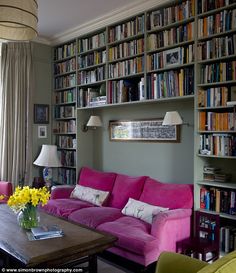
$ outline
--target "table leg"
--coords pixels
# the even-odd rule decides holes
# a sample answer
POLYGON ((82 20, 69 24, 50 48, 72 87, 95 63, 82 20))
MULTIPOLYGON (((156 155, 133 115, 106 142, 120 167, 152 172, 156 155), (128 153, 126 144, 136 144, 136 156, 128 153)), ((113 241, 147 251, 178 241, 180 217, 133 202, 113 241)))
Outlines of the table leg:
POLYGON ((88 267, 88 272, 91 273, 97 273, 97 255, 93 254, 95 255, 91 255, 89 256, 88 267))

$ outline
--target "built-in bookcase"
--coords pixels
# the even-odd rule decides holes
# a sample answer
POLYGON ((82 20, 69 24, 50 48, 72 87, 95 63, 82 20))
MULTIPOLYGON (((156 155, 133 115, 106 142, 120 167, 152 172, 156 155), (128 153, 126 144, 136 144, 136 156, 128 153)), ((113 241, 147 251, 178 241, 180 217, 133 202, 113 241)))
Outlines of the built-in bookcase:
POLYGON ((63 166, 62 168, 58 168, 57 183, 60 184, 74 184, 76 180, 76 97, 77 99, 76 91, 77 85, 76 81, 77 75, 76 52, 77 45, 76 44, 76 39, 67 43, 54 48, 54 74, 53 83, 54 87, 53 98, 53 127, 54 143, 57 144, 59 157, 63 166))
MULTIPOLYGON (((236 156, 236 65, 236 1, 214 1, 206 0, 204 1, 197 1, 197 30, 198 34, 197 39, 197 66, 198 72, 196 102, 196 131, 197 129, 196 142, 195 179, 195 188, 196 208, 206 212, 220 215, 221 235, 221 240, 226 237, 225 232, 231 232, 231 238, 236 238, 233 227, 236 225, 236 174, 235 170, 236 156)), ((220 246, 221 250, 226 252, 236 249, 236 243, 229 242, 230 239, 223 239, 223 245, 220 246), (232 248, 225 248, 230 243, 232 248)))

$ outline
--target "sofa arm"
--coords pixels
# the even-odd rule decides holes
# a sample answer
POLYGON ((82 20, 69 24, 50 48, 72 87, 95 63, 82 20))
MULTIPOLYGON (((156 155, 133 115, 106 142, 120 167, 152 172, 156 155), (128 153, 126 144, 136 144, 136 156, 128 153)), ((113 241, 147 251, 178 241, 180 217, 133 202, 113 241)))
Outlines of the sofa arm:
POLYGON ((50 199, 60 199, 69 198, 71 193, 75 187, 74 185, 62 185, 58 186, 53 186, 51 190, 51 195, 50 199))
POLYGON ((8 202, 7 201, 12 194, 13 191, 12 184, 11 182, 4 181, 0 181, 0 195, 4 195, 4 199, 0 201, 2 203, 8 202))
POLYGON ((158 234, 160 229, 162 228, 167 221, 173 220, 177 220, 186 218, 190 218, 190 217, 192 214, 192 210, 190 209, 173 209, 175 210, 170 210, 164 211, 160 213, 156 216, 154 221, 152 225, 151 232, 152 235, 158 234))
POLYGON ((156 269, 156 273, 187 273, 191 272, 192 273, 196 273, 202 268, 209 264, 207 264, 207 263, 187 256, 179 254, 168 252, 162 252, 162 253, 159 258, 158 261, 156 269))

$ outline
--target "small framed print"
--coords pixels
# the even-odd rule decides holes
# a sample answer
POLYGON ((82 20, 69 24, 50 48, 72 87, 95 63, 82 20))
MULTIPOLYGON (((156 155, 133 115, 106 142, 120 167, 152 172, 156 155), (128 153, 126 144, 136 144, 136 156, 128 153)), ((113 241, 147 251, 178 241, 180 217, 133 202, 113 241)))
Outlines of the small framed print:
POLYGON ((164 51, 164 63, 165 67, 173 66, 181 64, 181 62, 180 57, 181 59, 180 52, 180 48, 175 48, 173 49, 169 49, 171 50, 164 51))
POLYGON ((45 104, 34 104, 34 123, 37 124, 48 124, 49 122, 49 105, 45 104))
POLYGON ((38 138, 47 138, 47 126, 38 126, 38 138))

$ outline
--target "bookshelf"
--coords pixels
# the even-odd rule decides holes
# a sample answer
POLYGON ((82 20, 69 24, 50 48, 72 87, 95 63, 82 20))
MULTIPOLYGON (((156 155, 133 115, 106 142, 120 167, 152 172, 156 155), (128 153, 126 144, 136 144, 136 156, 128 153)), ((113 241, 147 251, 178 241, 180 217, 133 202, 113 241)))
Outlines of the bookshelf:
POLYGON ((54 76, 53 81, 54 81, 53 104, 53 131, 55 144, 57 145, 59 157, 63 166, 62 168, 58 168, 57 180, 56 183, 61 184, 75 184, 76 178, 76 97, 77 99, 76 90, 76 74, 77 69, 76 52, 76 40, 74 40, 54 48, 54 61, 53 65, 54 69, 54 76))
POLYGON ((232 235, 231 238, 236 238, 236 234, 234 230, 236 222, 236 204, 235 200, 236 190, 236 174, 235 170, 236 148, 236 108, 233 102, 236 98, 236 64, 235 59, 236 55, 236 23, 235 19, 236 11, 236 5, 235 1, 214 1, 206 0, 204 1, 197 1, 197 13, 196 17, 197 31, 196 66, 198 73, 196 84, 196 96, 195 105, 196 121, 195 128, 197 133, 195 140, 195 201, 195 209, 211 214, 216 214, 220 216, 220 250, 226 253, 236 248, 236 243, 230 242, 229 233, 232 235), (231 243, 231 248, 224 246, 229 246, 231 243))

